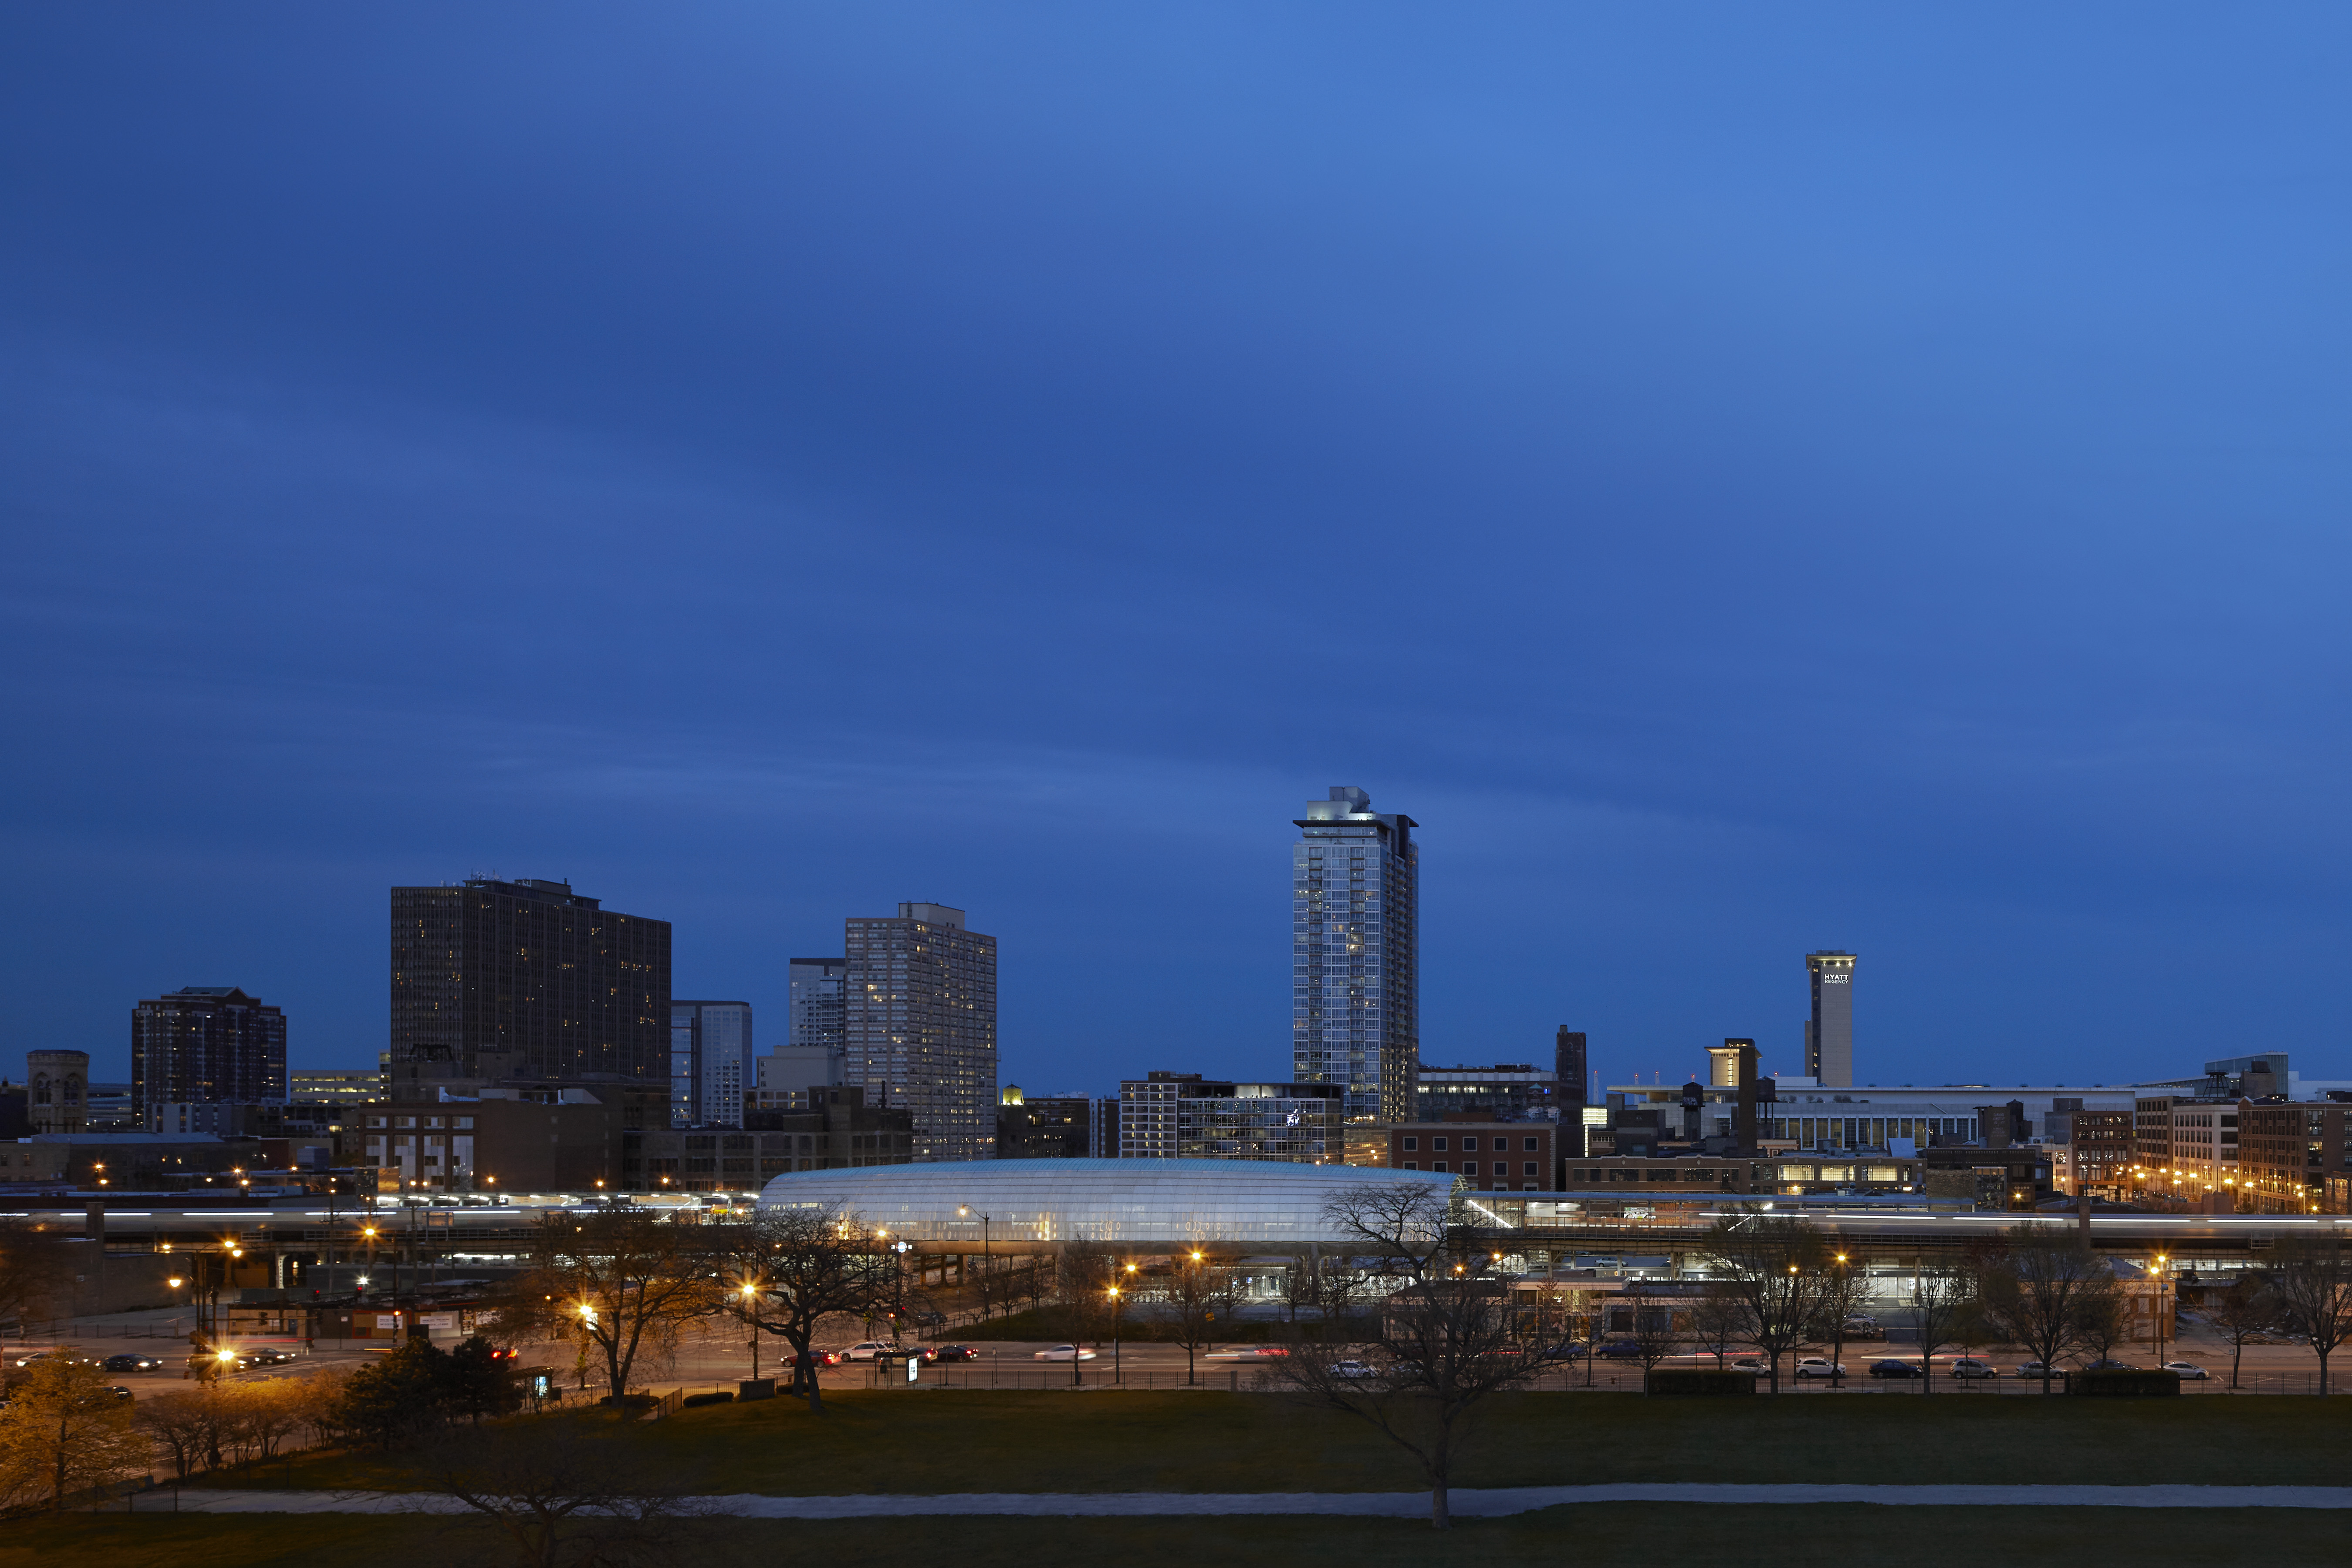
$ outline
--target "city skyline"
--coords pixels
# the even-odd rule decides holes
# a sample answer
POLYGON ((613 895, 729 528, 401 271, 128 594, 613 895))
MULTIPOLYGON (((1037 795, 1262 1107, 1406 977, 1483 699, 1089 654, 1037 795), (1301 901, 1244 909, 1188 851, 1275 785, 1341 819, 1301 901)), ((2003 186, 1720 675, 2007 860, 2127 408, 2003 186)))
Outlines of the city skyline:
POLYGON ((677 924, 679 993, 783 1006, 788 956, 830 953, 840 915, 914 892, 982 908, 1008 956, 1000 999, 1005 1071, 1024 1083, 1108 1085, 1102 1048, 1244 1081, 1287 1072, 1276 1028, 1293 978, 1266 822, 1339 778, 1424 821, 1419 1036, 1432 1059, 1534 1058, 1562 1020, 1588 1032, 1603 1079, 1689 1072, 1706 1040, 1752 1034, 1773 1070, 1801 1063, 1793 956, 1843 945, 1871 961, 1863 1077, 2119 1080, 2137 1063, 2286 1048, 2317 1065, 2352 1013, 2336 670, 2345 665, 2340 253, 2352 228, 2340 12, 2014 14, 1515 11, 1447 26, 1367 13, 1343 50, 1306 14, 1233 8, 1062 17, 912 12, 506 10, 458 30, 427 12, 12 9, 0 18, 0 117, 28 156, 0 169, 0 486, 9 534, 6 714, 24 756, 0 782, 1 946, 23 1005, 7 1048, 122 1049, 95 1020, 175 986, 237 984, 285 1009, 294 1065, 363 1063, 381 1039, 381 889, 487 865, 562 879, 677 924))

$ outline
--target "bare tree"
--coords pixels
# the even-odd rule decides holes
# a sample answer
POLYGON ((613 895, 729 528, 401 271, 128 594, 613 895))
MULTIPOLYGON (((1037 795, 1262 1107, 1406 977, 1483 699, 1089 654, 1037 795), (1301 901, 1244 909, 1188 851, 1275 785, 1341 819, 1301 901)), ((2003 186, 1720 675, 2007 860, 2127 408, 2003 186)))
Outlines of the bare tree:
POLYGON ((1750 1206, 1717 1222, 1708 1232, 1705 1248, 1727 1297, 1737 1303, 1741 1318, 1741 1336, 1768 1358, 1770 1391, 1779 1391, 1781 1357, 1801 1344, 1818 1319, 1827 1278, 1828 1253, 1819 1231, 1802 1219, 1769 1213, 1750 1206))
POLYGON ((656 1568, 687 1557, 697 1521, 718 1511, 714 1500, 652 1483, 628 1431, 583 1414, 562 1414, 485 1430, 463 1429, 423 1452, 411 1472, 428 1494, 454 1500, 498 1531, 525 1568, 629 1568, 636 1563, 656 1568))
POLYGON ((1977 1267, 1977 1288, 1986 1318, 2011 1342, 2023 1346, 2041 1365, 2043 1393, 2050 1393, 2058 1359, 2084 1343, 2084 1336, 2113 1301, 2120 1287, 2106 1261, 2090 1250, 2071 1228, 2021 1225, 2011 1228, 2002 1243, 1986 1252, 1977 1267))
POLYGON ((1684 1340, 1675 1314, 1676 1297, 1660 1290, 1654 1281, 1632 1281, 1622 1300, 1629 1306, 1631 1325, 1627 1339, 1643 1371, 1645 1393, 1650 1373, 1673 1354, 1684 1340))
POLYGON ((1161 1301, 1172 1309, 1176 1336, 1187 1353, 1187 1384, 1196 1381, 1196 1356, 1212 1346, 1220 1327, 1219 1313, 1226 1300, 1219 1277, 1226 1266, 1223 1259, 1201 1248, 1189 1248, 1171 1260, 1172 1268, 1161 1287, 1161 1301))
POLYGON ((2281 1307, 2264 1278, 2242 1274, 2213 1301, 2207 1317, 2231 1343, 2232 1354, 2231 1385, 2233 1390, 2239 1386, 2243 1346, 2280 1316, 2281 1307))
POLYGON ((12 1390, 7 1406, 0 1411, 0 1502, 42 1502, 58 1511, 73 1493, 117 1480, 151 1462, 152 1450, 147 1437, 136 1428, 131 1406, 116 1397, 99 1368, 58 1354, 42 1359, 12 1390))
POLYGON ((139 1402, 136 1413, 141 1425, 170 1456, 176 1477, 184 1480, 202 1467, 207 1445, 208 1413, 200 1406, 215 1395, 209 1386, 191 1390, 173 1390, 151 1396, 139 1402))
POLYGON ((2083 1308, 2078 1342, 2093 1366, 2100 1366, 2111 1361, 2115 1351, 2126 1337, 2129 1322, 2122 1295, 2117 1292, 2097 1300, 2086 1301, 2083 1308))
POLYGON ((1113 1313, 1109 1287, 1121 1283, 1121 1256, 1103 1244, 1074 1241, 1062 1249, 1057 1260, 1059 1301, 1057 1314, 1073 1348, 1071 1365, 1073 1386, 1083 1384, 1083 1351, 1089 1337, 1098 1345, 1113 1313))
POLYGON ((1689 1312, 1693 1340, 1717 1359, 1718 1372, 1725 1369, 1729 1348, 1740 1341, 1744 1317, 1739 1301, 1722 1281, 1709 1281, 1693 1301, 1689 1312))
POLYGON ((1447 1244, 1447 1198, 1424 1185, 1366 1184, 1336 1193, 1324 1211, 1327 1223, 1349 1240, 1350 1252, 1375 1259, 1391 1289, 1370 1340, 1311 1351, 1295 1336, 1288 1354, 1271 1364, 1270 1379, 1366 1422, 1413 1457, 1432 1486, 1432 1526, 1449 1528, 1449 1488, 1461 1451, 1485 1403, 1498 1390, 1525 1385, 1554 1362, 1554 1348, 1518 1343, 1504 1291, 1489 1272, 1486 1253, 1456 1255, 1447 1244))
POLYGON ((1923 1394, 1932 1393, 1933 1355, 1943 1345, 1952 1342, 1967 1328, 1979 1311, 1975 1275, 1968 1269, 1947 1260, 1929 1264, 1923 1263, 1915 1276, 1910 1300, 1916 1315, 1921 1363, 1923 1394))
POLYGON ((2306 1337, 2319 1362, 2319 1393, 2327 1394, 2330 1354, 2352 1333, 2352 1252, 2346 1249, 2340 1232, 2333 1228, 2320 1233, 2294 1233, 2279 1239, 2269 1265, 2271 1288, 2291 1328, 2306 1337))
POLYGON ((765 1208, 748 1223, 713 1228, 714 1250, 723 1268, 730 1300, 754 1331, 780 1337, 793 1349, 793 1391, 805 1398, 813 1414, 822 1412, 821 1387, 811 1353, 821 1325, 831 1315, 863 1315, 890 1292, 895 1270, 883 1243, 861 1219, 838 1208, 807 1207, 765 1208))
POLYGON ((68 1244, 60 1234, 27 1218, 0 1218, 0 1322, 22 1323, 37 1315, 55 1313, 58 1298, 69 1288, 72 1270, 66 1254, 68 1244))
MULTIPOLYGON (((1830 1343, 1832 1367, 1842 1368, 1848 1323, 1867 1298, 1867 1276, 1852 1268, 1847 1252, 1841 1249, 1832 1252, 1820 1289, 1818 1312, 1820 1317, 1819 1334, 1830 1343)), ((1834 1387, 1843 1375, 1833 1371, 1832 1383, 1834 1387)))
MULTIPOLYGON (((559 1320, 601 1354, 612 1399, 624 1396, 640 1354, 666 1350, 687 1324, 724 1309, 703 1228, 646 1210, 625 1207, 582 1215, 558 1212, 541 1220, 532 1232, 531 1289, 520 1293, 523 1308, 559 1320)), ((502 1331, 514 1333, 524 1325, 504 1321, 502 1331)))

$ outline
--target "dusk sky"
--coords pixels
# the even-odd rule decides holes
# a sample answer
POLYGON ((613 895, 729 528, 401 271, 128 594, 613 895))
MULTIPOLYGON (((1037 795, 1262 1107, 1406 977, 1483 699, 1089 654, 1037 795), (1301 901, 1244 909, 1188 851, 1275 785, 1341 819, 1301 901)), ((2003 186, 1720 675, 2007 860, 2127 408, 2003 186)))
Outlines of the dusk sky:
POLYGON ((2352 406, 2352 13, 2340 6, 593 5, 15 5, 0 14, 0 451, 9 766, 0 773, 9 1075, 30 1047, 78 1046, 126 1079, 131 1004, 183 985, 239 985, 287 1009, 295 1066, 373 1066, 387 1035, 387 887, 486 873, 563 878, 613 907, 674 921, 677 994, 752 1001, 763 1046, 782 1043, 786 958, 841 951, 843 917, 935 900, 1000 939, 1002 1076, 1101 1093, 1150 1068, 1287 1078, 1291 820, 1338 783, 1422 824, 1422 1049, 1431 1063, 1547 1061, 1555 1026, 1587 1029, 1602 1077, 1686 1076, 1724 1035, 1756 1035, 1768 1070, 1799 1071, 1807 949, 1854 949, 1859 1081, 2087 1082, 2193 1073, 2207 1057, 2284 1048, 2305 1076, 2352 1077, 2347 460, 2352 406))

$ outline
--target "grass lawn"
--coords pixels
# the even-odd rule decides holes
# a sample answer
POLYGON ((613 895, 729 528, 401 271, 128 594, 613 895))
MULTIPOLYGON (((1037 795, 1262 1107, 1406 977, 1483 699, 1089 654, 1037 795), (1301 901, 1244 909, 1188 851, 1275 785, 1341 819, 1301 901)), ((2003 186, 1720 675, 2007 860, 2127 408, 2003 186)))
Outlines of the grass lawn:
MULTIPOLYGON (((1205 1560, 1231 1568, 1295 1568, 1299 1562, 1344 1561, 1353 1568, 1431 1564, 1484 1568, 1573 1562, 1587 1568, 1650 1567, 1664 1560, 1736 1563, 1747 1568, 1817 1568, 1822 1562, 1896 1560, 1908 1568, 1980 1568, 2003 1542, 2029 1542, 2032 1555, 2056 1561, 2185 1560, 2206 1565, 2339 1563, 2345 1560, 2343 1514, 2326 1511, 2242 1510, 1769 1508, 1645 1508, 1612 1506, 1552 1510, 1504 1520, 1463 1521, 1444 1536, 1417 1522, 1292 1517, 1107 1520, 951 1519, 815 1521, 718 1521, 690 1550, 707 1560, 857 1568, 950 1559, 961 1568, 1034 1568, 1037 1564, 1118 1563, 1124 1568, 1197 1568, 1205 1560)), ((427 1553, 439 1568, 511 1563, 512 1554, 479 1528, 422 1520, 83 1515, 15 1523, 0 1550, 0 1568, 101 1562, 117 1568, 407 1568, 427 1553)))
MULTIPOLYGON (((2043 1483, 2341 1484, 2352 1469, 2352 1400, 2294 1396, 2113 1400, 2053 1397, 1649 1399, 1636 1396, 1534 1394, 1496 1399, 1456 1485, 1492 1486, 1630 1480, 2043 1483)), ((695 1491, 814 1495, 889 1492, 1169 1490, 1229 1491, 1413 1490, 1423 1482, 1407 1458, 1361 1423, 1278 1396, 1220 1393, 893 1392, 829 1394, 822 1417, 793 1400, 699 1407, 662 1422, 616 1427, 615 1438, 639 1447, 646 1469, 695 1491)), ((271 1488, 397 1485, 393 1472, 366 1458, 320 1455, 262 1468, 219 1482, 271 1488)))

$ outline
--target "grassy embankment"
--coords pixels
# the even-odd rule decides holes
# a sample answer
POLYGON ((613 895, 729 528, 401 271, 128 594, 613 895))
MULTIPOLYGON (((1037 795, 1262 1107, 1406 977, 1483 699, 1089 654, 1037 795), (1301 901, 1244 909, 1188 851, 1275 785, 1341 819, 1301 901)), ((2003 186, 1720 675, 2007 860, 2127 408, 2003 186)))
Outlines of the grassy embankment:
MULTIPOLYGON (((1676 1399, 1546 1394, 1498 1398, 1455 1482, 1473 1487, 1615 1481, 2338 1484, 2352 1471, 2352 1400, 2295 1396, 2096 1401, 2065 1396, 1676 1399)), ((663 1422, 616 1427, 614 1438, 635 1448, 646 1472, 698 1492, 800 1495, 894 1492, 1174 1490, 1219 1491, 1414 1490, 1422 1479, 1404 1456, 1360 1423, 1279 1396, 1213 1393, 916 1391, 829 1393, 821 1417, 791 1400, 699 1407, 663 1422)), ((324 1489, 397 1485, 396 1470, 366 1457, 316 1454, 261 1468, 241 1484, 324 1489)))

